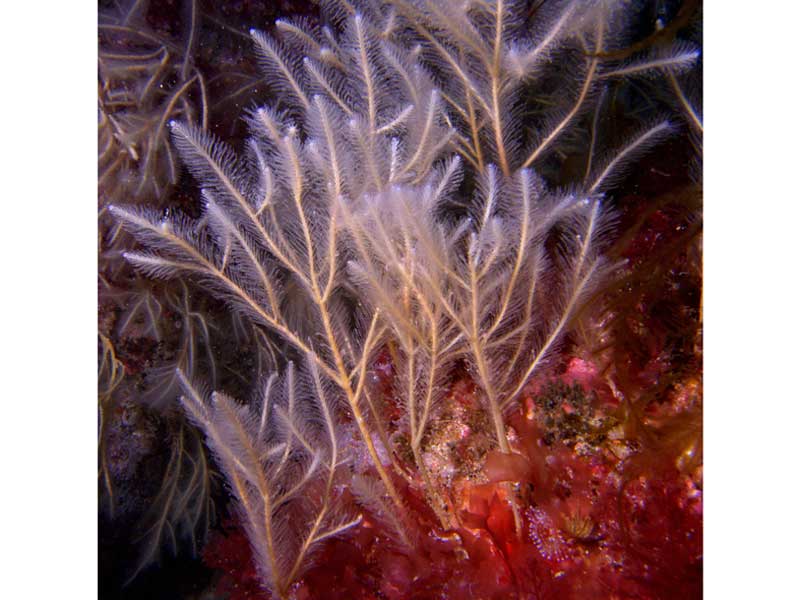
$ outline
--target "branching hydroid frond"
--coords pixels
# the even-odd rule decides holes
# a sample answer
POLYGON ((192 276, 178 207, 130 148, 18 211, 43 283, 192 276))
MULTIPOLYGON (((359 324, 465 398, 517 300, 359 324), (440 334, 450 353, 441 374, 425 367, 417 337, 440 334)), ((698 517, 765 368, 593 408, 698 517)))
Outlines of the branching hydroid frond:
POLYGON ((679 74, 691 68, 696 62, 700 54, 698 49, 686 43, 681 43, 655 53, 651 56, 629 62, 613 69, 606 70, 603 74, 603 78, 638 76, 652 76, 661 72, 665 72, 669 74, 679 74))
POLYGON ((384 494, 379 481, 363 476, 353 476, 350 486, 353 494, 361 505, 365 507, 378 521, 388 528, 392 535, 389 540, 395 543, 401 550, 410 551, 414 549, 417 538, 414 524, 408 520, 407 513, 399 512, 384 499, 384 494))
POLYGON ((179 118, 197 122, 205 128, 208 120, 207 87, 204 75, 193 63, 194 46, 197 38, 196 1, 188 3, 188 18, 182 26, 185 43, 148 28, 145 16, 151 2, 131 2, 131 11, 123 11, 116 2, 117 12, 102 11, 99 17, 98 88, 98 184, 102 204, 117 199, 132 198, 137 201, 160 200, 164 190, 178 183, 180 164, 169 143, 169 136, 166 126, 169 120, 179 118))
MULTIPOLYGON (((368 357, 378 339, 362 343, 352 340, 341 314, 342 298, 339 231, 333 206, 342 195, 355 198, 425 176, 449 139, 440 100, 423 70, 410 60, 397 60, 404 53, 379 37, 375 25, 360 16, 351 18, 334 47, 349 76, 336 78, 329 62, 307 56, 301 64, 291 50, 255 31, 253 36, 269 72, 276 76, 297 104, 286 113, 260 107, 251 114, 251 160, 241 161, 228 146, 196 127, 178 123, 172 124, 173 138, 180 155, 204 188, 205 216, 195 223, 179 217, 166 220, 152 213, 119 207, 110 210, 150 251, 126 253, 125 257, 148 276, 166 278, 178 276, 195 278, 247 316, 289 343, 301 355, 311 355, 317 366, 343 393, 386 487, 393 493, 392 483, 378 459, 360 407, 368 357), (305 305, 315 326, 304 334, 295 327, 287 306, 305 305), (309 79, 316 80, 314 95, 306 87, 309 79), (287 299, 287 289, 297 295, 287 299)), ((308 48, 314 29, 292 30, 290 42, 308 48)), ((369 323, 375 316, 355 315, 353 320, 369 323)))
POLYGON ((126 294, 121 303, 125 307, 115 327, 115 332, 118 337, 129 335, 134 326, 141 328, 141 336, 150 337, 156 341, 161 341, 163 336, 160 323, 163 310, 162 304, 149 288, 145 287, 126 294))
POLYGON ((444 395, 452 365, 459 356, 460 334, 454 322, 455 308, 449 307, 446 298, 449 291, 439 286, 455 273, 447 262, 456 251, 457 237, 449 237, 445 228, 429 222, 441 199, 434 198, 453 184, 445 179, 458 180, 455 169, 448 168, 441 179, 423 187, 420 196, 415 196, 413 190, 395 186, 383 195, 365 197, 360 205, 341 202, 342 221, 354 250, 354 258, 348 265, 348 273, 363 297, 375 307, 380 307, 382 319, 389 329, 397 351, 395 388, 404 411, 403 425, 407 427, 414 460, 432 498, 433 506, 443 525, 448 526, 451 520, 444 514, 444 503, 431 480, 422 457, 422 441, 444 395))
POLYGON ((217 333, 205 314, 191 298, 191 293, 184 282, 180 282, 178 289, 165 294, 165 307, 175 316, 177 328, 179 332, 179 341, 164 363, 154 366, 147 371, 144 378, 145 391, 142 400, 152 407, 164 411, 170 411, 180 390, 180 384, 175 372, 178 368, 192 378, 202 371, 204 379, 212 388, 217 385, 218 371, 215 354, 212 350, 212 332, 217 333))
POLYGON ((660 51, 657 55, 621 65, 602 57, 606 49, 618 46, 626 40, 627 3, 615 0, 588 1, 562 0, 540 3, 531 17, 528 3, 504 0, 493 2, 454 2, 447 0, 388 0, 384 3, 399 15, 392 33, 409 48, 420 47, 422 56, 447 102, 451 121, 458 130, 454 137, 459 152, 480 170, 493 161, 507 177, 517 168, 532 166, 573 125, 593 98, 593 91, 600 78, 659 73, 669 74, 690 67, 696 58, 696 50, 686 44, 678 44, 660 51), (514 115, 519 109, 521 92, 549 70, 553 57, 568 53, 584 65, 582 72, 570 72, 570 77, 581 84, 571 106, 559 105, 544 125, 524 134, 514 115))
POLYGON ((213 502, 211 498, 212 475, 204 447, 196 431, 182 424, 172 442, 170 456, 162 482, 142 525, 143 531, 136 541, 142 543, 141 554, 127 582, 133 581, 141 571, 158 559, 164 545, 173 554, 177 553, 181 538, 187 539, 193 555, 197 554, 208 531, 213 514, 213 502))
POLYGON ((405 409, 406 421, 416 464, 434 500, 434 509, 441 507, 421 456, 424 434, 444 394, 444 383, 456 359, 466 360, 473 378, 482 390, 486 409, 494 427, 497 446, 506 454, 511 451, 506 435, 504 414, 537 369, 545 363, 563 337, 575 312, 607 270, 599 251, 607 237, 610 220, 597 199, 544 194, 543 184, 529 170, 521 170, 510 180, 490 167, 481 179, 467 217, 461 222, 445 225, 435 217, 443 199, 436 193, 449 187, 448 178, 459 179, 453 169, 446 169, 420 189, 395 186, 380 197, 367 197, 356 207, 343 203, 344 222, 356 253, 347 270, 365 297, 378 306, 398 348, 396 389, 405 409), (558 252, 549 255, 543 242, 558 231, 558 252))
POLYGON ((636 135, 601 166, 600 166, 587 184, 588 193, 593 194, 607 189, 624 174, 626 165, 630 164, 668 136, 674 131, 673 125, 668 121, 663 121, 645 129, 636 135))
POLYGON ((287 596, 289 585, 310 565, 313 552, 321 541, 344 532, 359 522, 361 517, 344 514, 338 506, 335 482, 342 458, 334 421, 332 400, 312 360, 298 372, 290 362, 282 377, 271 376, 264 385, 262 398, 251 406, 243 406, 222 393, 207 394, 179 373, 185 391, 181 401, 188 415, 205 432, 207 441, 224 473, 234 496, 252 547, 258 569, 267 585, 282 598, 287 596))

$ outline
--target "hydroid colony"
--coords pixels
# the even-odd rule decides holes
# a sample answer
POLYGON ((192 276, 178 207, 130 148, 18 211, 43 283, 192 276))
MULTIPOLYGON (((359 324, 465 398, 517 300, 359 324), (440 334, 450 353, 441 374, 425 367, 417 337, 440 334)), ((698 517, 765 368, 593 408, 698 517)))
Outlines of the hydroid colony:
MULTIPOLYGON (((359 528, 365 509, 396 533, 397 543, 411 546, 417 532, 400 483, 424 499, 444 532, 461 526, 445 483, 431 473, 425 443, 444 411, 454 374, 465 371, 475 387, 497 451, 510 456, 508 420, 528 382, 556 352, 576 314, 614 266, 602 256, 615 220, 603 197, 630 162, 675 129, 666 119, 652 123, 611 153, 591 131, 582 178, 565 189, 551 189, 536 172, 579 122, 597 122, 603 108, 603 85, 614 78, 646 76, 675 78, 695 63, 698 51, 684 44, 623 60, 603 58, 626 45, 638 3, 612 0, 527 2, 422 0, 321 1, 321 26, 306 20, 278 21, 274 37, 252 29, 251 35, 265 78, 276 93, 274 102, 246 114, 250 137, 241 154, 191 122, 171 122, 173 145, 202 189, 203 212, 197 220, 116 204, 110 211, 141 246, 124 257, 148 278, 184 280, 227 303, 229 310, 264 332, 264 344, 282 349, 262 381, 252 381, 254 398, 245 404, 208 388, 202 373, 179 371, 184 411, 203 431, 235 499, 263 584, 278 597, 287 597, 324 541, 359 528), (388 351, 393 368, 392 397, 401 414, 387 421, 373 378, 377 356, 388 351), (530 105, 545 97, 532 119, 530 105)), ((503 485, 518 536, 526 528, 518 488, 512 480, 503 485)))

